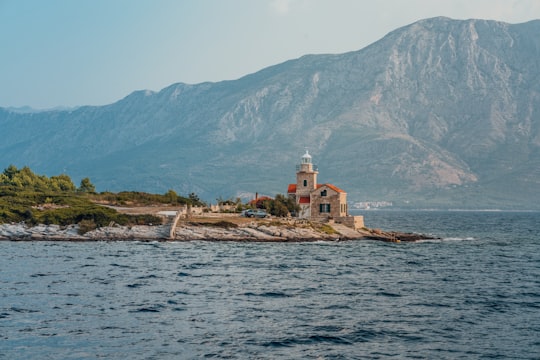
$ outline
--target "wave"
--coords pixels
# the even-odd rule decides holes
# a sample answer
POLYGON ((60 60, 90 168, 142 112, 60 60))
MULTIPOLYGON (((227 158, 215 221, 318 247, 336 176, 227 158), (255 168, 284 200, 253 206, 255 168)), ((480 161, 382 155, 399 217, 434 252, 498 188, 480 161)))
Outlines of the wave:
POLYGON ((449 241, 447 242, 454 241, 472 241, 477 240, 473 237, 444 237, 446 238, 432 239, 424 239, 416 241, 414 242, 419 243, 437 243, 444 242, 449 241))
POLYGON ((446 241, 471 241, 476 239, 473 237, 464 237, 466 238, 458 237, 448 237, 441 240, 446 241))

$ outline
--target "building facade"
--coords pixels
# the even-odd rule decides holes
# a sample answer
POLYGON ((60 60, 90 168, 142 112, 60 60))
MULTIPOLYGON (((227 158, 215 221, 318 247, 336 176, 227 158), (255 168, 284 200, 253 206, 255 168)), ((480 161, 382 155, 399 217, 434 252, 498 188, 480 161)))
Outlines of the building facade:
POLYGON ((306 149, 306 153, 302 156, 300 164, 297 165, 296 180, 296 184, 289 184, 288 189, 288 196, 293 197, 301 209, 297 217, 317 221, 327 221, 331 220, 336 222, 341 223, 353 228, 360 228, 364 226, 363 220, 363 216, 351 216, 348 214, 347 193, 338 187, 331 184, 318 184, 317 181, 318 170, 316 165, 313 165, 311 156, 306 149))

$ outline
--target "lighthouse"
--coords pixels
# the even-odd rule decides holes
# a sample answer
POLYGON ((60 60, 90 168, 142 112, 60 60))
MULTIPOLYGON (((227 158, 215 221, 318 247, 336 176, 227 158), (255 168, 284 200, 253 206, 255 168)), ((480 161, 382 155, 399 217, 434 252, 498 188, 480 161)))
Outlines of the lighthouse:
POLYGON ((296 196, 305 196, 309 197, 311 192, 317 187, 317 173, 318 175, 317 167, 312 164, 312 158, 307 149, 305 153, 301 159, 301 163, 297 167, 296 180, 297 178, 296 187, 296 196))
POLYGON ((354 229, 364 227, 363 216, 352 216, 348 214, 347 195, 345 191, 334 185, 329 183, 318 184, 317 180, 318 172, 317 166, 312 164, 312 158, 307 149, 300 162, 296 167, 296 183, 289 184, 287 193, 289 197, 295 200, 299 207, 298 218, 307 219, 313 221, 333 221, 337 223, 341 223, 354 229))

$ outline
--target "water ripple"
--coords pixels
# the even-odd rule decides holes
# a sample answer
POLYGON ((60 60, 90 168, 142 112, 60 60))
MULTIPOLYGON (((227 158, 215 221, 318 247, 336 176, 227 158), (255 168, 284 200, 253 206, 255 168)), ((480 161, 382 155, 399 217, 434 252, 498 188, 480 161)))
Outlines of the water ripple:
POLYGON ((372 241, 329 243, 266 244, 262 243, 146 242, 51 243, 45 242, 0 242, 3 256, 0 281, 0 358, 109 359, 287 358, 355 359, 360 358, 506 358, 534 359, 540 351, 540 247, 539 214, 390 213, 377 212, 368 218, 382 221, 374 227, 408 229, 439 234, 444 240, 411 244, 386 244, 372 241))

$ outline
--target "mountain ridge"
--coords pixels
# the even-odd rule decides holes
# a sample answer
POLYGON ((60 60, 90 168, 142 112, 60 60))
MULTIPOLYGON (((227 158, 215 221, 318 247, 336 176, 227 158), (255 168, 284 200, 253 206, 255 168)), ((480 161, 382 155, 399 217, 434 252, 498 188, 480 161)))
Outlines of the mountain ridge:
POLYGON ((0 109, 0 123, 8 135, 1 145, 0 165, 21 164, 46 173, 68 172, 74 179, 89 176, 99 189, 196 192, 203 198, 236 196, 241 193, 284 193, 289 182, 294 179, 295 166, 306 146, 319 165, 321 181, 334 183, 347 191, 352 201, 393 201, 397 206, 487 208, 539 208, 540 128, 538 113, 540 106, 540 66, 535 60, 540 55, 539 20, 515 25, 487 20, 456 20, 440 17, 419 21, 392 31, 380 40, 362 49, 341 54, 308 55, 266 68, 236 80, 195 84, 175 83, 157 92, 137 91, 110 105, 78 108, 74 110, 19 114, 0 109))

